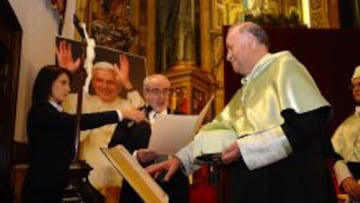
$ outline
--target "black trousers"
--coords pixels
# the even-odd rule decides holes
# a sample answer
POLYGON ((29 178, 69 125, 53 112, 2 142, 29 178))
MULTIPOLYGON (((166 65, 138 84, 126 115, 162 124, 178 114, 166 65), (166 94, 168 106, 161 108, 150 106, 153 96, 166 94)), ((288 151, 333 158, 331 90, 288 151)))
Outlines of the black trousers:
POLYGON ((348 162, 347 164, 349 168, 349 169, 355 178, 359 179, 360 177, 360 163, 358 162, 348 162))
POLYGON ((330 173, 325 161, 324 157, 318 142, 314 141, 302 150, 294 154, 283 160, 265 167, 250 171, 243 161, 239 161, 229 166, 230 178, 230 198, 232 203, 293 203, 335 203, 337 202, 330 173))

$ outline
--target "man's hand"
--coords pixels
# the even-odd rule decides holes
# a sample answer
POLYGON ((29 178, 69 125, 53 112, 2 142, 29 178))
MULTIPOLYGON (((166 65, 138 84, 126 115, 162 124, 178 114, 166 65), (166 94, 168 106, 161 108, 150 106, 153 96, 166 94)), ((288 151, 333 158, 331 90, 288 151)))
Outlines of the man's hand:
POLYGON ((163 171, 167 171, 164 178, 164 181, 169 181, 181 165, 181 161, 178 158, 174 157, 170 159, 156 164, 151 165, 145 168, 146 171, 156 179, 163 171))
POLYGON ((136 109, 123 109, 125 110, 120 110, 122 115, 124 119, 127 119, 132 120, 138 123, 139 122, 144 121, 142 120, 146 120, 146 116, 144 112, 136 109))
POLYGON ((222 156, 221 158, 223 163, 228 164, 237 161, 240 157, 241 155, 238 143, 236 141, 232 143, 227 149, 223 151, 222 156))
POLYGON ((137 151, 137 159, 138 159, 140 163, 145 164, 152 162, 156 158, 157 154, 155 150, 149 149, 140 149, 138 150, 137 151))
POLYGON ((80 58, 78 58, 75 62, 73 59, 71 45, 72 44, 65 41, 66 40, 61 40, 56 50, 56 56, 60 67, 64 68, 68 70, 73 73, 74 72, 80 67, 80 58))
POLYGON ((119 54, 119 61, 120 69, 119 66, 116 64, 114 64, 116 77, 116 80, 120 83, 128 90, 133 89, 133 86, 129 78, 129 61, 127 57, 125 55, 121 54, 120 56, 119 54))
POLYGON ((342 183, 343 190, 349 195, 352 200, 360 201, 360 185, 357 181, 357 180, 352 177, 347 177, 349 178, 344 179, 342 183))

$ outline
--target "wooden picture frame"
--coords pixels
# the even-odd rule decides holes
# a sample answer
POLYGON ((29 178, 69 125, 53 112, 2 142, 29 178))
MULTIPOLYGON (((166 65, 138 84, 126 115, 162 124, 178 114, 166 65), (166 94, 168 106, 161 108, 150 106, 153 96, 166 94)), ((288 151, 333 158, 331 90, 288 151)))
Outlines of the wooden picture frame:
MULTIPOLYGON (((123 51, 127 52, 130 48, 134 41, 138 31, 135 27, 130 20, 130 0, 81 0, 77 2, 76 8, 76 14, 80 19, 81 21, 86 23, 88 32, 91 37, 94 38, 97 44, 98 45, 123 51)), ((77 35, 77 40, 80 37, 77 35)))

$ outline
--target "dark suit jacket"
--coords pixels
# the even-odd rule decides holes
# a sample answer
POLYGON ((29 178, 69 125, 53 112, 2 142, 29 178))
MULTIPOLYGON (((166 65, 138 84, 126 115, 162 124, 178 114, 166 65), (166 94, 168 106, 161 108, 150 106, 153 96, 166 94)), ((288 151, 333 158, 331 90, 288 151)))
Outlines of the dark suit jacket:
MULTIPOLYGON (((134 122, 129 120, 125 120, 124 122, 120 122, 117 126, 110 141, 108 145, 109 148, 121 144, 131 153, 132 153, 136 150, 142 148, 147 148, 151 132, 151 128, 149 124, 147 122, 143 121, 139 123, 135 124, 134 122)), ((148 117, 148 113, 150 113, 152 109, 149 107, 143 107, 139 109, 145 112, 147 117, 148 117)))
MULTIPOLYGON (((148 122, 141 122, 137 124, 133 124, 129 125, 129 122, 120 122, 117 127, 108 146, 111 147, 115 146, 118 144, 123 144, 126 149, 131 153, 141 148, 147 148, 149 141, 151 133, 151 128, 148 122)), ((157 180, 158 183, 164 190, 169 196, 169 203, 186 203, 189 201, 188 196, 188 179, 179 169, 169 182, 164 182, 160 180, 157 180)), ((122 188, 120 199, 120 203, 140 203, 144 202, 141 199, 126 181, 125 181, 122 188)), ((151 112, 151 108, 145 108, 141 108, 147 113, 151 112)), ((169 110, 168 110, 169 113, 174 113, 169 110)), ((143 166, 146 167, 146 165, 143 166)))
MULTIPOLYGON (((67 184, 67 179, 69 167, 74 154, 74 143, 75 137, 74 133, 76 116, 57 111, 58 110, 49 103, 33 104, 28 114, 27 121, 27 129, 30 153, 30 159, 29 168, 23 185, 22 202, 51 202, 56 203, 61 201, 64 188, 67 184)), ((83 114, 81 118, 81 130, 95 128, 106 124, 115 123, 119 120, 116 111, 110 111, 101 113, 83 114)))

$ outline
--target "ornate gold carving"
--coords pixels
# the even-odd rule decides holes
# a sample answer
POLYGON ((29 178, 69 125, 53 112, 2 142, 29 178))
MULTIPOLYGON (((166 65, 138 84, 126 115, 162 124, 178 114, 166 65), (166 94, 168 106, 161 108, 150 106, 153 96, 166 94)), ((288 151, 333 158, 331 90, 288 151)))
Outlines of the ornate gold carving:
POLYGON ((199 112, 202 108, 205 102, 209 99, 211 94, 213 94, 215 87, 215 82, 213 78, 207 73, 201 70, 193 63, 186 61, 178 62, 178 63, 169 69, 165 73, 171 82, 172 93, 170 97, 170 103, 173 108, 184 113, 195 114, 199 112))
POLYGON ((244 19, 244 10, 243 1, 235 0, 213 0, 211 5, 212 9, 212 21, 211 28, 221 30, 223 25, 230 24, 232 24, 238 21, 240 21, 244 19))
POLYGON ((92 31, 93 36, 96 40, 97 44, 117 49, 119 50, 128 51, 133 41, 135 36, 138 32, 135 28, 130 21, 129 10, 130 9, 128 1, 124 0, 113 0, 106 4, 103 2, 98 2, 96 5, 99 7, 94 9, 98 12, 93 12, 92 31))
POLYGON ((86 23, 89 30, 88 31, 91 35, 96 41, 97 45, 100 45, 115 49, 124 51, 128 51, 131 46, 134 39, 138 32, 134 25, 130 22, 130 10, 129 1, 125 0, 110 0, 106 1, 100 0, 78 0, 77 5, 76 12, 81 21, 86 23))
POLYGON ((310 24, 312 28, 329 28, 328 8, 328 4, 327 0, 310 0, 310 24))

